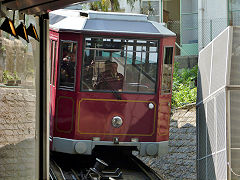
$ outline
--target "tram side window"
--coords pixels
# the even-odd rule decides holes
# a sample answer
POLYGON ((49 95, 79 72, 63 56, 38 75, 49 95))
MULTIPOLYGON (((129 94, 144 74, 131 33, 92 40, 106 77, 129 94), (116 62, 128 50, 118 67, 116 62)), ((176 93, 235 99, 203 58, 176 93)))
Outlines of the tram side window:
POLYGON ((53 52, 53 40, 50 40, 50 84, 52 84, 52 66, 53 52))
POLYGON ((56 64, 56 50, 57 42, 53 40, 51 40, 50 43, 51 47, 50 52, 51 52, 50 57, 50 84, 54 86, 55 84, 55 70, 56 66, 55 68, 56 64))
POLYGON ((64 89, 70 89, 70 90, 74 89, 75 77, 76 62, 77 56, 77 44, 76 42, 62 41, 61 42, 61 54, 60 63, 59 88, 64 89))
POLYGON ((172 67, 173 51, 173 47, 165 47, 164 52, 164 58, 162 70, 163 74, 162 72, 162 87, 161 85, 162 89, 161 92, 163 94, 167 94, 171 92, 172 75, 172 67))

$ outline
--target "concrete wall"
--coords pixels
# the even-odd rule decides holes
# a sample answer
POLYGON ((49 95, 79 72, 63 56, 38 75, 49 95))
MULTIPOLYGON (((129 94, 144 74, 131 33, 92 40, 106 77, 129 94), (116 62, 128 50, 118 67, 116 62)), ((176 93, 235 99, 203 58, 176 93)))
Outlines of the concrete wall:
POLYGON ((168 154, 162 157, 152 158, 147 157, 142 159, 143 161, 161 175, 165 180, 168 179, 180 180, 182 179, 187 180, 191 180, 196 179, 196 110, 195 105, 190 105, 180 109, 174 110, 173 113, 170 124, 169 150, 168 154))
POLYGON ((174 59, 174 63, 178 63, 178 68, 180 69, 187 68, 191 69, 192 68, 196 65, 198 64, 198 56, 175 56, 174 59))
POLYGON ((9 180, 34 180, 35 170, 35 110, 36 96, 34 90, 11 88, 0 88, 0 153, 0 179, 9 180))

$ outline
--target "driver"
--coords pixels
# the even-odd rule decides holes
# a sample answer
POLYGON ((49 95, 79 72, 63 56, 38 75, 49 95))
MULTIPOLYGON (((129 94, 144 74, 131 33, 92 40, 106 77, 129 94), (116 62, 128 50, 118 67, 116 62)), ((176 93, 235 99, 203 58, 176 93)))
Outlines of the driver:
POLYGON ((105 64, 105 68, 106 70, 98 75, 97 82, 95 88, 101 90, 107 90, 122 91, 123 87, 123 83, 124 77, 122 74, 117 72, 118 65, 116 62, 106 61, 105 64))

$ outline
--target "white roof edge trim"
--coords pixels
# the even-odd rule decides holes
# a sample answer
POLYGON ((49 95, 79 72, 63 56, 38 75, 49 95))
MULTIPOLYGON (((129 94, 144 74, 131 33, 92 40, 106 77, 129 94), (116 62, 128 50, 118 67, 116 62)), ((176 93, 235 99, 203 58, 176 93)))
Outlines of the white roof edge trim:
POLYGON ((80 12, 88 14, 88 17, 85 18, 92 19, 101 19, 118 20, 136 21, 148 21, 147 16, 147 15, 142 14, 126 13, 108 12, 104 12, 88 10, 87 11, 81 10, 74 10, 64 9, 61 9, 57 10, 50 12, 52 14, 64 16, 71 17, 82 17, 84 16, 80 16, 80 12))
POLYGON ((147 16, 147 15, 142 14, 126 13, 111 12, 107 12, 93 11, 91 10, 85 11, 82 10, 78 12, 82 12, 88 14, 88 19, 102 19, 107 20, 105 19, 116 20, 120 20, 137 21, 148 21, 147 16))
POLYGON ((75 10, 63 9, 60 9, 52 11, 51 10, 50 14, 59 15, 69 17, 80 17, 80 11, 79 10, 75 10))
MULTIPOLYGON (((81 32, 96 32, 109 33, 107 32, 112 33, 117 33, 132 34, 137 34, 146 35, 144 34, 148 35, 152 35, 163 36, 172 36, 170 35, 157 33, 153 33, 139 32, 134 32, 120 31, 111 31, 97 30, 87 29, 83 29, 85 30, 81 30, 81 32)), ((60 29, 60 31, 62 30, 64 29, 60 29)))
POLYGON ((68 29, 50 26, 51 31, 52 30, 55 30, 61 32, 70 32, 79 33, 90 32, 94 32, 98 33, 96 32, 107 33, 115 33, 130 34, 134 34, 149 35, 165 36, 174 36, 176 35, 161 34, 157 33, 153 33, 139 32, 134 32, 118 31, 108 31, 100 30, 84 29, 85 30, 68 29))

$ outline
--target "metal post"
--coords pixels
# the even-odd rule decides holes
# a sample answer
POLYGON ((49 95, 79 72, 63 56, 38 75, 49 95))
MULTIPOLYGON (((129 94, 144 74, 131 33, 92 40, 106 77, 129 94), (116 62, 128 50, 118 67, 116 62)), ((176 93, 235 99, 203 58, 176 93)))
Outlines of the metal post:
POLYGON ((212 37, 212 18, 210 21, 210 42, 211 42, 213 38, 212 37))
POLYGON ((47 118, 47 86, 47 63, 48 51, 47 53, 48 46, 47 48, 48 42, 48 26, 47 24, 48 14, 44 14, 39 17, 40 37, 40 84, 39 86, 40 92, 39 107, 40 105, 39 114, 39 166, 39 179, 48 179, 49 177, 49 128, 49 124, 47 118))

